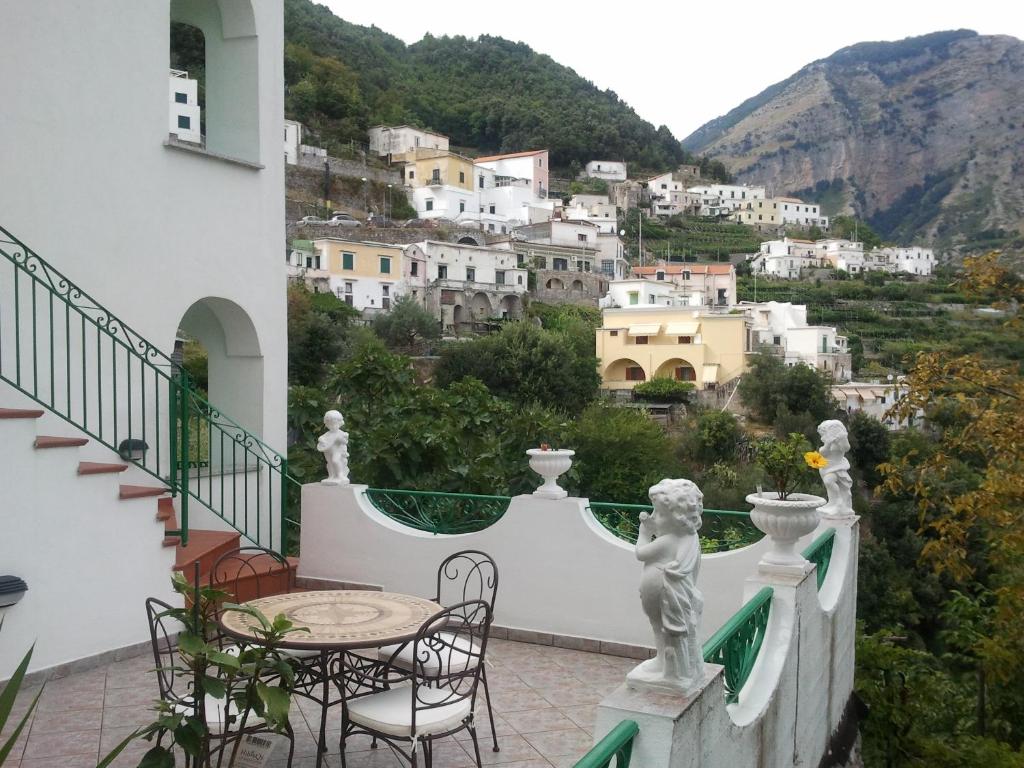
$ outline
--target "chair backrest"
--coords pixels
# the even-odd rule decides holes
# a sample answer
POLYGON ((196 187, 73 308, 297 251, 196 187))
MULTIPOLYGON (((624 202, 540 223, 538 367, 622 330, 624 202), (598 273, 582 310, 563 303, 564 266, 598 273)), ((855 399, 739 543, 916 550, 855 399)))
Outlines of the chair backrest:
POLYGON ((291 592, 294 587, 294 573, 285 557, 277 552, 257 546, 245 546, 225 553, 216 560, 210 572, 209 581, 210 586, 228 593, 235 602, 242 602, 270 595, 291 592))
POLYGON ((493 614, 498 584, 498 568, 493 559, 484 552, 476 550, 465 550, 450 555, 438 567, 436 601, 443 606, 449 606, 468 601, 481 600, 488 604, 493 614))
POLYGON ((415 731, 417 713, 470 699, 474 707, 477 687, 484 662, 492 615, 490 606, 485 600, 470 600, 446 608, 427 619, 421 626, 412 644, 413 677, 412 726, 415 731))
POLYGON ((177 635, 185 627, 169 613, 174 610, 172 606, 156 598, 148 598, 145 604, 161 700, 177 701, 182 698, 175 690, 176 677, 181 666, 177 651, 177 635))

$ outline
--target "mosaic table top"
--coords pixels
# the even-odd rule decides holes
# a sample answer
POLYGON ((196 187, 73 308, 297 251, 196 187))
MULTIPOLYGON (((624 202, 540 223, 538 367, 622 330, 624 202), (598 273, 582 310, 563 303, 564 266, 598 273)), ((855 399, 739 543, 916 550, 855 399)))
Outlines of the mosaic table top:
MULTIPOLYGON (((246 606, 257 610, 269 619, 283 613, 296 627, 306 627, 310 631, 290 633, 282 646, 287 648, 350 649, 383 646, 412 639, 426 619, 443 609, 436 602, 404 594, 361 590, 330 590, 282 594, 249 601, 246 606)), ((257 639, 254 629, 260 626, 254 617, 235 611, 226 611, 220 620, 225 632, 242 639, 257 639)))

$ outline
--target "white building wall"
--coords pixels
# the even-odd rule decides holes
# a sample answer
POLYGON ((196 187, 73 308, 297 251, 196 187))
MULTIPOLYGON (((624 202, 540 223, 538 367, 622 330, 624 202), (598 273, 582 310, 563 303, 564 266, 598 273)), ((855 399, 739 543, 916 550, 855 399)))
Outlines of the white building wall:
POLYGON ((627 166, 625 162, 613 161, 601 161, 595 160, 587 163, 585 167, 585 177, 603 179, 613 181, 625 181, 627 178, 627 166))
POLYGON ((286 163, 290 165, 294 165, 298 163, 299 148, 302 143, 302 124, 295 121, 284 120, 284 150, 286 163))
POLYGON ((505 285, 514 286, 516 293, 523 293, 527 290, 526 279, 527 270, 518 267, 516 253, 506 248, 481 247, 431 241, 416 244, 424 256, 426 263, 426 275, 428 283, 438 279, 438 265, 443 264, 447 269, 446 279, 453 281, 469 281, 467 269, 473 269, 475 273, 472 282, 492 284, 497 284, 497 271, 505 271, 505 285))
MULTIPOLYGON (((48 148, 45 153, 25 152, 5 154, 0 199, 3 225, 169 356, 187 311, 202 307, 211 354, 210 400, 277 450, 285 451, 287 330, 285 293, 283 124, 283 13, 281 0, 226 3, 139 3, 132 0, 109 0, 103 13, 117 24, 98 24, 95 5, 43 0, 10 7, 0 27, 0 50, 5 51, 5 77, 0 78, 0 100, 6 111, 0 126, 0 146, 48 148), (174 145, 170 140, 168 87, 170 11, 204 25, 207 54, 207 147, 174 145), (56 218, 42 201, 52 200, 56 189, 75 197, 56 218), (81 120, 102 117, 105 128, 82 139, 81 120), (39 67, 40 50, 46 50, 47 66, 39 67)), ((163 556, 134 559, 153 539, 136 529, 135 516, 120 511, 113 526, 100 525, 119 556, 64 525, 50 546, 31 550, 38 567, 83 576, 93 570, 112 585, 129 572, 138 584, 167 584, 169 569, 163 556), (119 575, 107 574, 104 563, 116 564, 119 575)), ((28 507, 0 504, 0 525, 6 530, 13 516, 66 510, 70 494, 59 507, 43 496, 39 487, 28 507)), ((86 622, 69 619, 77 632, 64 634, 70 646, 61 656, 86 656, 99 646, 86 638, 86 622)), ((101 642, 107 649, 140 641, 141 603, 133 600, 139 611, 132 619, 132 633, 107 635, 101 642)), ((60 615, 70 601, 88 606, 104 591, 92 588, 87 596, 48 600, 44 610, 60 615)), ((0 485, 8 495, 29 483, 27 477, 0 464, 0 485)), ((10 613, 2 634, 7 638, 42 635, 45 625, 21 627, 10 613)), ((12 652, 5 638, 1 664, 7 672, 12 652)), ((116 492, 107 498, 116 513, 116 492)))

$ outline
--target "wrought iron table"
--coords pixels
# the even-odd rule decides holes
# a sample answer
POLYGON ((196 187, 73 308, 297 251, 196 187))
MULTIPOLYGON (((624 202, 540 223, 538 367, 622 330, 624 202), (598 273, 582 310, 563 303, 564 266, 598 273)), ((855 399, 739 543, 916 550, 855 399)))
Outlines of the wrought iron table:
MULTIPOLYGON (((331 590, 289 593, 257 599, 244 604, 271 619, 281 613, 297 627, 308 628, 308 632, 290 633, 280 647, 284 649, 319 652, 321 674, 322 697, 309 696, 322 705, 317 766, 321 765, 326 746, 326 723, 329 707, 343 700, 330 701, 329 685, 334 677, 329 672, 331 654, 341 654, 338 671, 341 678, 345 672, 344 652, 403 643, 414 638, 422 625, 429 617, 442 610, 440 605, 432 601, 404 594, 361 590, 331 590)), ((219 621, 224 631, 238 640, 252 644, 261 642, 254 631, 258 621, 253 617, 237 611, 226 611, 219 621)), ((334 681, 344 697, 345 681, 340 679, 334 681)))

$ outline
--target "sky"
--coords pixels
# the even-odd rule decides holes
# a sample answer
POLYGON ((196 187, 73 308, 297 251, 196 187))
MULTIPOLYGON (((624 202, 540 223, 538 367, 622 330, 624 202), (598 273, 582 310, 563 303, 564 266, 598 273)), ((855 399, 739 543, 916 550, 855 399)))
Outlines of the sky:
POLYGON ((376 26, 410 44, 427 34, 476 36, 486 34, 524 42, 602 88, 612 90, 655 126, 666 124, 679 139, 808 64, 851 44, 872 40, 893 40, 943 30, 966 28, 985 34, 1002 34, 1024 39, 1024 4, 1018 0, 933 0, 929 2, 865 0, 849 3, 796 1, 772 3, 732 0, 722 3, 666 2, 651 0, 642 4, 544 3, 528 0, 507 7, 477 0, 453 0, 437 5, 411 0, 391 0, 383 6, 349 0, 320 0, 348 22, 376 26))

